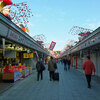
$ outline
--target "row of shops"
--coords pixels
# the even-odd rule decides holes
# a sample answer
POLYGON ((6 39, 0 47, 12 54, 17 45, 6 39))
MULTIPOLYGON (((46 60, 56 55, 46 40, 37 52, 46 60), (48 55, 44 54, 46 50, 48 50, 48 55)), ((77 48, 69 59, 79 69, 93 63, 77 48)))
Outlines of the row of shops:
POLYGON ((100 76, 100 27, 98 28, 91 33, 88 37, 83 40, 79 42, 71 48, 65 51, 63 55, 62 54, 62 58, 63 56, 67 56, 70 57, 72 66, 75 67, 77 68, 75 69, 80 69, 80 70, 82 69, 83 71, 82 66, 83 62, 88 58, 86 58, 88 54, 89 55, 95 66, 96 70, 96 75, 99 76, 100 76))
POLYGON ((10 20, 5 16, 1 13, 0 14, 0 80, 11 80, 16 81, 20 79, 21 77, 25 77, 31 74, 33 68, 34 69, 36 64, 36 60, 37 62, 39 56, 43 57, 43 58, 48 55, 48 52, 40 45, 29 35, 22 30, 10 20))

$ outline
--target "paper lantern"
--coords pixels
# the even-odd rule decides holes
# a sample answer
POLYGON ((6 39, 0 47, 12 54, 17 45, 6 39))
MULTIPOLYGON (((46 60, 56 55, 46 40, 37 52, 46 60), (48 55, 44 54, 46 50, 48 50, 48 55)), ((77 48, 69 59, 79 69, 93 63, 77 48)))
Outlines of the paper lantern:
POLYGON ((36 54, 36 51, 33 51, 33 54, 36 54))
POLYGON ((27 28, 21 28, 24 32, 29 33, 29 29, 27 28))
POLYGON ((67 43, 66 47, 70 47, 69 43, 68 45, 67 43))
POLYGON ((26 29, 24 28, 20 28, 25 32, 26 29))
POLYGON ((8 5, 12 5, 12 1, 10 0, 2 0, 8 5))

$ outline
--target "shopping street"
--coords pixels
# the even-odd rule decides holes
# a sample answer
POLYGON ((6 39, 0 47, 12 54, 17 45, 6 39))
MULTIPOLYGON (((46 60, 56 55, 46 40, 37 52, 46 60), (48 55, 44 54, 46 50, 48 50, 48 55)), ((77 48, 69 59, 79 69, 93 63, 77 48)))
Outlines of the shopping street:
POLYGON ((60 75, 60 79, 58 83, 58 81, 50 81, 49 78, 49 74, 47 70, 47 66, 46 65, 46 69, 43 74, 43 80, 37 81, 36 76, 36 71, 35 71, 29 76, 24 79, 21 80, 13 84, 13 86, 8 89, 0 94, 0 100, 100 100, 100 80, 95 76, 93 76, 92 83, 92 87, 91 89, 87 88, 87 85, 85 77, 83 73, 79 71, 74 68, 71 68, 70 71, 66 71, 63 69, 63 65, 59 64, 58 65, 58 71, 60 75))

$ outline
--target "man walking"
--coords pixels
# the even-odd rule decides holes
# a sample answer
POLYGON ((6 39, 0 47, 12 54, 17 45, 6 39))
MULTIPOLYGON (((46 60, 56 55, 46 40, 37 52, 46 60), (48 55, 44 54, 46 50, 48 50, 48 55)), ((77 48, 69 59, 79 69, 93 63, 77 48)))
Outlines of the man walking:
POLYGON ((69 58, 68 60, 68 70, 70 70, 70 66, 71 62, 69 58))
POLYGON ((63 60, 64 66, 64 70, 68 71, 67 70, 67 68, 68 60, 66 58, 66 56, 63 60))
POLYGON ((43 66, 42 58, 41 57, 37 63, 36 63, 37 75, 37 81, 39 81, 39 78, 41 74, 41 80, 43 80, 43 71, 45 68, 44 64, 43 66))
POLYGON ((52 56, 50 60, 48 63, 48 69, 50 78, 50 82, 53 78, 54 81, 54 73, 57 68, 57 66, 56 62, 53 58, 52 56))
POLYGON ((85 72, 86 77, 88 85, 88 88, 91 88, 91 78, 92 72, 93 70, 95 75, 95 68, 93 63, 90 59, 90 56, 87 56, 87 60, 83 63, 83 68, 85 72))

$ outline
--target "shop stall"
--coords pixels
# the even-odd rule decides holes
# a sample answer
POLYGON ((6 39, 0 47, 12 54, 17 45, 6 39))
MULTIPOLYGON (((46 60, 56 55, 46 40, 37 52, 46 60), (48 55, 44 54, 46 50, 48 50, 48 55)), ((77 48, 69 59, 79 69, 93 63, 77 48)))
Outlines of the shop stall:
MULTIPOLYGON (((26 58, 23 58, 23 55, 24 53, 27 53, 28 50, 32 51, 28 53, 28 56, 30 57, 34 53, 30 54, 32 52, 35 50, 39 52, 44 53, 44 54, 48 54, 47 51, 45 51, 45 49, 40 45, 33 38, 22 30, 21 30, 21 28, 15 25, 14 23, 12 23, 12 21, 8 19, 4 15, 0 13, 0 44, 1 46, 0 46, 0 68, 2 69, 0 70, 0 78, 1 80, 13 80, 14 82, 21 79, 21 77, 25 77, 29 75, 32 73, 32 68, 35 65, 36 62, 36 58, 34 57, 34 59, 33 58, 28 58, 26 59, 26 58), (18 64, 21 63, 21 66, 18 64), (31 67, 27 67, 27 66, 31 66, 31 67), (27 64, 24 64, 26 62, 27 64), (32 67, 31 65, 33 65, 32 67), (9 62, 7 63, 7 62, 9 62), (30 65, 30 64, 32 64, 30 65), (34 65, 33 64, 34 64, 34 65), (9 66, 9 67, 8 66, 9 66), (24 67, 23 67, 24 66, 24 67)), ((27 55, 27 54, 26 54, 27 55)))
POLYGON ((11 81, 15 82, 19 80, 23 77, 24 78, 28 76, 32 73, 32 67, 27 67, 24 65, 15 66, 11 66, 11 68, 9 68, 9 64, 8 66, 7 64, 3 70, 2 75, 2 80, 5 81, 11 81))

